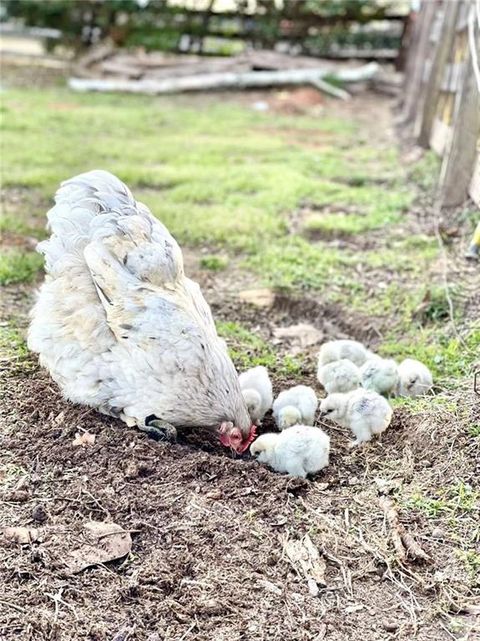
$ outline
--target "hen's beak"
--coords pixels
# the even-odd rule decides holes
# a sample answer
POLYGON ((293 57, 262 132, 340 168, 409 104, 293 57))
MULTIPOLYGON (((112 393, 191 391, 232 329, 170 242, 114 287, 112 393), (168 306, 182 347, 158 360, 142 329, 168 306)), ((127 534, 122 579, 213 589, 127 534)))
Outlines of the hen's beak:
POLYGON ((252 424, 248 435, 244 440, 242 433, 238 427, 234 427, 232 423, 224 422, 219 429, 219 437, 220 441, 225 447, 229 447, 236 452, 241 454, 245 451, 256 437, 256 426, 252 424))

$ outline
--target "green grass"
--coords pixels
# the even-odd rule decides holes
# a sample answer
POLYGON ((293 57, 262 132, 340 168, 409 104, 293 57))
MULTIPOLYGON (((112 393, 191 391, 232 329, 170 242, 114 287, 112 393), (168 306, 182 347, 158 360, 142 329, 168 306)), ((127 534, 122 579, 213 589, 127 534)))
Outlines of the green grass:
POLYGON ((0 257, 0 285, 7 285, 17 283, 25 283, 32 282, 36 277, 39 271, 43 266, 43 257, 36 253, 32 252, 21 252, 17 250, 7 250, 0 257))
MULTIPOLYGON (((426 362, 442 382, 469 375, 480 338, 473 329, 466 338, 469 348, 466 352, 443 328, 449 314, 443 291, 426 276, 438 255, 435 237, 405 232, 405 221, 417 191, 406 172, 424 189, 430 186, 439 163, 430 153, 406 171, 395 148, 376 142, 353 118, 341 119, 325 113, 320 117, 279 115, 272 111, 261 113, 230 101, 101 94, 75 94, 60 86, 41 89, 9 89, 2 94, 2 181, 7 193, 14 188, 14 199, 6 198, 0 230, 39 237, 44 236, 45 212, 61 180, 96 167, 115 172, 168 227, 182 245, 210 248, 211 253, 199 259, 201 268, 219 272, 237 255, 241 254, 240 267, 275 289, 307 292, 327 303, 336 303, 364 318, 373 317, 383 330, 382 352, 400 359, 410 354, 426 362), (292 231, 298 213, 309 212, 292 231), (346 247, 334 243, 337 238, 347 238, 346 247)), ((42 264, 41 257, 31 252, 22 255, 15 249, 5 252, 0 262, 0 284, 34 281, 42 264)), ((242 366, 275 361, 273 350, 248 343, 246 337, 237 336, 237 358, 242 366), (250 350, 242 362, 241 352, 250 350)), ((466 210, 461 216, 473 226, 474 214, 466 210)))
POLYGON ((208 270, 213 271, 221 271, 227 268, 229 262, 227 257, 218 255, 208 255, 202 257, 199 262, 201 267, 208 270))
POLYGON ((225 339, 229 348, 230 355, 237 367, 241 370, 260 365, 263 365, 273 372, 282 375, 294 376, 300 374, 302 367, 302 363, 298 359, 287 356, 283 358, 278 357, 273 348, 260 338, 236 322, 217 322, 217 329, 220 336, 225 339))
MULTIPOLYGON (((358 230, 375 228, 393 223, 412 198, 404 187, 386 192, 377 186, 348 186, 343 179, 371 164, 379 172, 391 172, 396 158, 387 155, 381 159, 363 149, 359 157, 353 152, 357 129, 355 123, 326 116, 321 119, 263 114, 232 104, 215 103, 193 108, 171 99, 136 96, 78 95, 56 88, 41 90, 14 90, 4 94, 4 167, 3 186, 35 188, 45 197, 51 198, 62 179, 99 166, 116 173, 134 189, 139 199, 144 200, 180 240, 191 244, 214 243, 229 248, 257 253, 266 241, 285 236, 288 214, 305 200, 320 205, 333 202, 347 206, 353 203, 366 208, 366 220, 352 219, 352 225, 358 230), (299 136, 334 136, 335 144, 320 151, 291 141, 295 130, 299 136), (350 150, 347 155, 339 146, 350 150)), ((325 223, 334 226, 335 217, 325 223)))
POLYGON ((383 355, 392 357, 399 360, 408 357, 415 358, 423 362, 431 369, 435 382, 443 387, 455 388, 462 379, 467 376, 471 377, 478 359, 478 354, 480 343, 480 323, 476 323, 461 339, 445 335, 441 328, 434 327, 424 328, 417 326, 411 326, 409 330, 405 329, 401 337, 393 330, 383 342, 380 350, 383 355))
POLYGON ((18 330, 10 324, 0 326, 0 350, 3 355, 20 359, 27 358, 29 354, 26 342, 25 340, 18 330))
POLYGON ((458 481, 457 483, 446 488, 439 490, 436 496, 428 496, 421 493, 414 493, 406 505, 414 507, 425 513, 429 517, 436 517, 442 514, 448 514, 452 516, 459 516, 463 513, 471 513, 480 508, 480 492, 462 481, 458 481))
POLYGON ((469 427, 469 435, 473 438, 479 438, 480 436, 480 423, 478 423, 469 427))

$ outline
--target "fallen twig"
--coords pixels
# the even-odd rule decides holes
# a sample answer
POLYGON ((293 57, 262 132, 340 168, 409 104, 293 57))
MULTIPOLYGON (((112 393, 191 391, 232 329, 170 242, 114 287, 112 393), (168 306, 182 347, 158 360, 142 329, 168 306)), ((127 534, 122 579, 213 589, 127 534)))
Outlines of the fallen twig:
POLYGON ((391 499, 385 496, 379 498, 379 503, 385 514, 386 519, 390 526, 392 541, 400 561, 405 562, 408 556, 414 559, 420 559, 424 561, 429 561, 430 557, 428 555, 415 540, 413 537, 406 529, 399 519, 398 513, 391 499))

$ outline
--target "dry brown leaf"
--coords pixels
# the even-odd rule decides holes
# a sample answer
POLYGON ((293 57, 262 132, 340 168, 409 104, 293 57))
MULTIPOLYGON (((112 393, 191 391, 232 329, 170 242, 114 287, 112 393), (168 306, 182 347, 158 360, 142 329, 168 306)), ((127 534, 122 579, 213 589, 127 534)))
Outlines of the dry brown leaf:
POLYGON ((313 597, 317 595, 320 587, 326 587, 325 574, 327 564, 310 538, 308 534, 300 540, 285 540, 283 549, 288 559, 295 570, 307 580, 309 591, 313 597))
POLYGON ((246 290, 239 292, 238 296, 242 301, 253 305, 259 307, 271 307, 275 300, 275 293, 271 289, 266 288, 262 289, 258 289, 246 290))
POLYGON ((30 528, 22 526, 16 526, 12 527, 5 527, 3 530, 3 534, 4 538, 13 543, 17 543, 22 545, 27 544, 38 541, 40 537, 40 533, 38 529, 34 528, 30 528))
POLYGON ((90 566, 105 563, 125 556, 130 552, 132 545, 130 533, 115 523, 109 523, 94 521, 84 523, 83 530, 83 537, 86 542, 76 549, 68 553, 65 561, 68 569, 72 574, 77 573, 90 566))
POLYGON ((59 425, 64 422, 65 413, 64 411, 61 411, 58 415, 53 418, 53 424, 55 425, 59 425))
POLYGON ((72 445, 76 447, 80 446, 83 447, 87 447, 92 446, 95 442, 95 438, 96 438, 95 434, 90 433, 86 431, 84 432, 77 432, 75 438, 72 442, 72 445))

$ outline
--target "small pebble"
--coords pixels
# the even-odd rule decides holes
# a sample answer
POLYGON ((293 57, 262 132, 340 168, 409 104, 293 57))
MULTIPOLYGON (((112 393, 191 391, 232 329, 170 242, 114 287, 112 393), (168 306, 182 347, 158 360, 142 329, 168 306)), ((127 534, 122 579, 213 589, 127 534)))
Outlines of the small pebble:
POLYGON ((444 530, 439 527, 436 527, 432 532, 432 537, 436 539, 444 539, 446 538, 446 534, 444 530))
POLYGON ((140 470, 136 462, 132 461, 128 463, 128 464, 124 474, 125 478, 130 479, 138 478, 140 470))
POLYGON ((41 523, 45 522, 48 518, 48 514, 44 507, 42 505, 38 504, 33 509, 31 514, 33 520, 38 522, 41 523))
POLYGON ((385 630, 389 632, 393 632, 397 630, 399 626, 398 622, 391 620, 384 619, 382 622, 382 625, 385 630))

